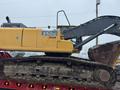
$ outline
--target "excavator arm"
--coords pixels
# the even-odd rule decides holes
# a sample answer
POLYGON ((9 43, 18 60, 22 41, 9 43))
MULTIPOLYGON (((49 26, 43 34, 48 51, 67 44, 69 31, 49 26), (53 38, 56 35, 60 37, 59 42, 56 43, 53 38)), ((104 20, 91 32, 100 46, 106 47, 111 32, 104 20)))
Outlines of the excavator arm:
MULTIPOLYGON (((81 47, 87 43, 100 35, 105 34, 110 34, 118 36, 120 36, 120 17, 116 16, 102 16, 97 18, 87 22, 88 23, 81 24, 81 25, 74 28, 68 30, 64 30, 63 33, 65 39, 71 39, 76 38, 76 43, 74 47, 74 48, 79 49, 80 52, 81 48, 81 47), (90 36, 90 37, 82 41, 82 37, 85 36, 90 36)), ((105 44, 92 47, 88 50, 88 55, 90 59, 95 61, 98 62, 105 64, 108 64, 109 66, 113 66, 118 57, 120 53, 120 41, 116 41, 108 43, 105 44)))
POLYGON ((102 34, 110 34, 120 36, 120 17, 116 16, 103 16, 96 18, 87 22, 76 27, 71 29, 65 30, 63 32, 64 38, 67 39, 76 39, 75 49, 76 48, 80 50, 81 50, 81 47, 90 41, 102 34), (82 37, 83 37, 86 36, 90 36, 90 37, 83 41, 82 42, 82 37))

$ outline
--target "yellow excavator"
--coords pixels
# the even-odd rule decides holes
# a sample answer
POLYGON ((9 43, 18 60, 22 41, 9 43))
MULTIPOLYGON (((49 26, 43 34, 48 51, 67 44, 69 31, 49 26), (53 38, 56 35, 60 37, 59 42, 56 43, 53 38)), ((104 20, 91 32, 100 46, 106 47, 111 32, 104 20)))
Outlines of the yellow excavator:
POLYGON ((60 32, 54 32, 50 31, 52 32, 42 31, 41 29, 33 28, 2 28, 4 27, 0 28, 0 39, 1 43, 0 44, 0 48, 6 50, 10 50, 27 51, 34 51, 50 53, 62 53, 71 54, 73 51, 74 50, 72 42, 68 40, 64 40, 64 39, 60 34, 60 32), (50 35, 50 33, 52 34, 56 34, 54 36, 50 35))
MULTIPOLYGON (((69 26, 57 25, 57 30, 55 31, 45 31, 41 29, 37 28, 30 28, 21 23, 11 23, 9 17, 6 17, 7 21, 7 23, 3 23, 0 28, 0 49, 2 50, 13 51, 24 51, 45 52, 45 55, 39 56, 24 57, 14 58, 4 59, 0 58, 0 78, 3 79, 19 81, 24 81, 34 83, 42 82, 49 83, 58 83, 58 84, 62 83, 71 84, 87 86, 104 87, 109 87, 109 88, 115 84, 116 80, 116 75, 112 66, 114 63, 119 54, 120 48, 120 41, 111 42, 106 44, 95 46, 90 48, 88 52, 89 58, 91 59, 86 59, 74 57, 70 55, 75 52, 78 52, 83 48, 81 47, 97 37, 102 34, 111 34, 115 35, 120 36, 120 17, 114 16, 102 16, 97 18, 96 18, 78 26, 71 26, 69 22, 69 26), (81 39, 85 36, 90 36, 90 37, 84 40, 81 39), (75 39, 74 43, 73 39, 75 39)), ((58 21, 58 16, 57 18, 58 21)))

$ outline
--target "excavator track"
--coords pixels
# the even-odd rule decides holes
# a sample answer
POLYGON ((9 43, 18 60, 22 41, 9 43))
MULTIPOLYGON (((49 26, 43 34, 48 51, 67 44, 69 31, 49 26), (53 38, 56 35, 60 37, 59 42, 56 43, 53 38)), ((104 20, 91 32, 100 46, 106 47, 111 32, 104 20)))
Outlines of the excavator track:
POLYGON ((52 83, 61 84, 76 85, 91 86, 100 87, 104 87, 111 88, 115 83, 116 79, 116 75, 113 69, 110 67, 106 65, 95 62, 90 61, 79 58, 73 57, 56 57, 44 56, 41 56, 37 57, 29 57, 19 58, 1 59, 0 62, 0 79, 12 80, 19 81, 17 82, 21 81, 35 83, 52 83))

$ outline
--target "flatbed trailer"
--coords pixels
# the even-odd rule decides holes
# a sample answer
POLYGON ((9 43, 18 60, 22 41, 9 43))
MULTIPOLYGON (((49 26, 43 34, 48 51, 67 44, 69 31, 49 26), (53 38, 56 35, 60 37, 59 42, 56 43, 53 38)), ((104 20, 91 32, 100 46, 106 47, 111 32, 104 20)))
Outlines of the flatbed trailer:
POLYGON ((91 87, 87 86, 89 87, 85 86, 87 87, 79 86, 65 85, 50 84, 45 84, 41 83, 40 85, 40 83, 36 84, 26 83, 20 82, 10 81, 4 80, 0 80, 0 90, 113 90, 111 89, 107 89, 95 87, 91 87))

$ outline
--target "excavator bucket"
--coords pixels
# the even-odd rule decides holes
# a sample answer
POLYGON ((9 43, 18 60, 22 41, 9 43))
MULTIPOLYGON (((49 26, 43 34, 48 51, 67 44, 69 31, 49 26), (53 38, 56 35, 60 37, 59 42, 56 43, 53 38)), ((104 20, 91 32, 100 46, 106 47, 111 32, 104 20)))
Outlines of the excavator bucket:
POLYGON ((108 65, 113 66, 115 62, 119 56, 120 52, 120 41, 115 41, 113 42, 108 43, 101 45, 95 46, 91 48, 88 50, 88 54, 90 59, 96 61, 94 62, 99 62, 103 64, 107 64, 108 65))

